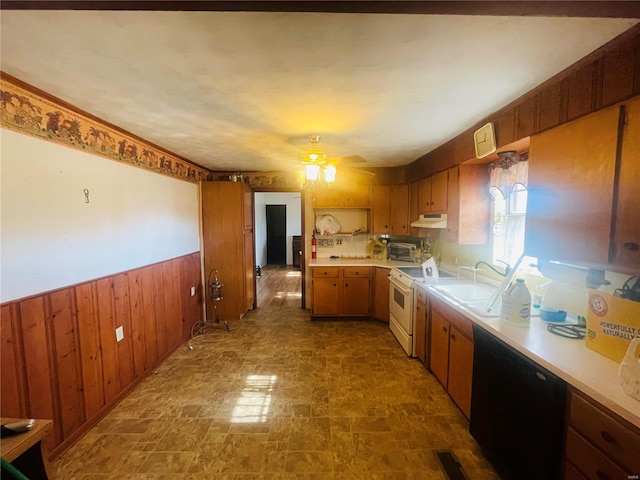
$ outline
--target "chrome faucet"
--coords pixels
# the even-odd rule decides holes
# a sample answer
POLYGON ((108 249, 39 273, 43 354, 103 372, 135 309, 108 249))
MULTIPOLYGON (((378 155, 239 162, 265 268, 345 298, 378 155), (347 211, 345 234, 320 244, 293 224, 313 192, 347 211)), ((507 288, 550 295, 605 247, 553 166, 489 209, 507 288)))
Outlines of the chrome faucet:
POLYGON ((503 277, 506 277, 511 270, 511 266, 508 263, 501 260, 497 260, 497 262, 503 263, 505 265, 504 272, 502 272, 497 269, 492 265, 485 261, 480 260, 476 263, 474 269, 478 269, 479 265, 483 264, 490 268, 492 270, 499 275, 503 277))

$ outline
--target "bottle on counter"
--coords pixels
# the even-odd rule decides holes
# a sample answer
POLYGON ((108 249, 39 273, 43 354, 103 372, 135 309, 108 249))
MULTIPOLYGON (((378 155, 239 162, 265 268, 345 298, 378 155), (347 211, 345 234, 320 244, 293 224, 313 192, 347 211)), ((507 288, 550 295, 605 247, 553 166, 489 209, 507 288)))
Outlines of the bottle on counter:
POLYGON ((531 295, 523 279, 519 278, 514 282, 501 297, 502 301, 501 315, 501 319, 510 324, 520 326, 529 326, 530 322, 531 299, 531 295))
POLYGON ((315 236, 315 232, 312 233, 311 246, 311 257, 312 259, 316 259, 317 257, 317 241, 315 236))

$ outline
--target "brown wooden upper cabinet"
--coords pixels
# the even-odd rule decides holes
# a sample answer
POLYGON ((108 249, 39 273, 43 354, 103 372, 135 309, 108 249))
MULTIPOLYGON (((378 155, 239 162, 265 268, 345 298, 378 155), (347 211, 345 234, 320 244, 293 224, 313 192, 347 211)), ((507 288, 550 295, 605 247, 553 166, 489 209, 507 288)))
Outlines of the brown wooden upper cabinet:
POLYGON ((633 273, 640 270, 640 229, 638 219, 640 212, 639 164, 640 152, 640 97, 635 97, 629 101, 604 109, 537 135, 531 137, 529 163, 529 190, 525 236, 525 251, 527 255, 547 259, 599 266, 615 265, 633 273))
POLYGON ((336 181, 335 185, 330 188, 320 185, 316 185, 314 189, 314 208, 370 208, 371 204, 370 185, 347 180, 336 181))
MULTIPOLYGON (((409 186, 409 219, 410 223, 418 219, 419 213, 418 203, 419 201, 419 181, 413 181, 409 186)), ((410 227, 410 235, 419 236, 421 229, 414 227, 410 227)))
POLYGON ((489 239, 490 207, 490 200, 488 187, 489 181, 489 174, 487 166, 482 164, 463 164, 449 169, 447 194, 448 198, 448 208, 446 240, 450 242, 461 245, 477 245, 486 244, 489 239))
POLYGON ((373 186, 372 215, 372 234, 378 234, 407 235, 409 232, 409 184, 401 184, 403 185, 381 186, 373 186))
POLYGON ((616 202, 614 206, 615 217, 612 242, 610 252, 610 263, 618 267, 627 267, 640 271, 640 130, 640 97, 636 97, 625 104, 626 114, 626 124, 622 134, 621 150, 619 172, 619 179, 617 183, 616 202))
POLYGON ((448 171, 446 170, 425 178, 419 181, 418 202, 419 214, 442 213, 447 213, 447 193, 448 171))

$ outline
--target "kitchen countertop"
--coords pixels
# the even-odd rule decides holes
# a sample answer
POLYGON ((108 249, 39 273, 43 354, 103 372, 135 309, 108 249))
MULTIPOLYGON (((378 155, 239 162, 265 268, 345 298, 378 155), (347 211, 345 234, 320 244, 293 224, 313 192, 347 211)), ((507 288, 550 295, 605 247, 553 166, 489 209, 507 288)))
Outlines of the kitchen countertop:
POLYGON ((319 267, 336 266, 340 267, 351 266, 368 266, 390 268, 397 266, 419 266, 420 264, 416 263, 392 260, 385 260, 370 258, 344 258, 332 259, 328 257, 317 257, 319 258, 309 260, 309 267, 319 267))
POLYGON ((530 327, 520 327, 501 322, 499 318, 489 318, 481 317, 450 298, 440 293, 431 286, 416 282, 415 284, 462 314, 518 351, 561 378, 571 385, 588 395, 640 429, 640 402, 625 393, 620 385, 618 378, 619 364, 600 354, 587 348, 584 341, 566 338, 547 332, 546 323, 538 317, 531 317, 530 327))

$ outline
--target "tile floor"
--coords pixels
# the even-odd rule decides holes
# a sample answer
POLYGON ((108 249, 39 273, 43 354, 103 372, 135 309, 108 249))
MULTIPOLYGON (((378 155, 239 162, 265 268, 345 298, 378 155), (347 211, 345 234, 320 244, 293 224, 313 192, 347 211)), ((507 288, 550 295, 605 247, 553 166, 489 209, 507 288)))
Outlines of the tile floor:
POLYGON ((470 480, 498 479, 469 433, 466 420, 437 381, 417 359, 407 358, 385 324, 373 321, 311 321, 308 313, 297 307, 264 307, 249 312, 243 320, 231 323, 231 332, 213 328, 193 341, 194 350, 181 347, 95 427, 51 466, 56 479, 63 480, 326 480, 390 480, 447 479, 434 452, 441 449, 452 449, 470 480))

